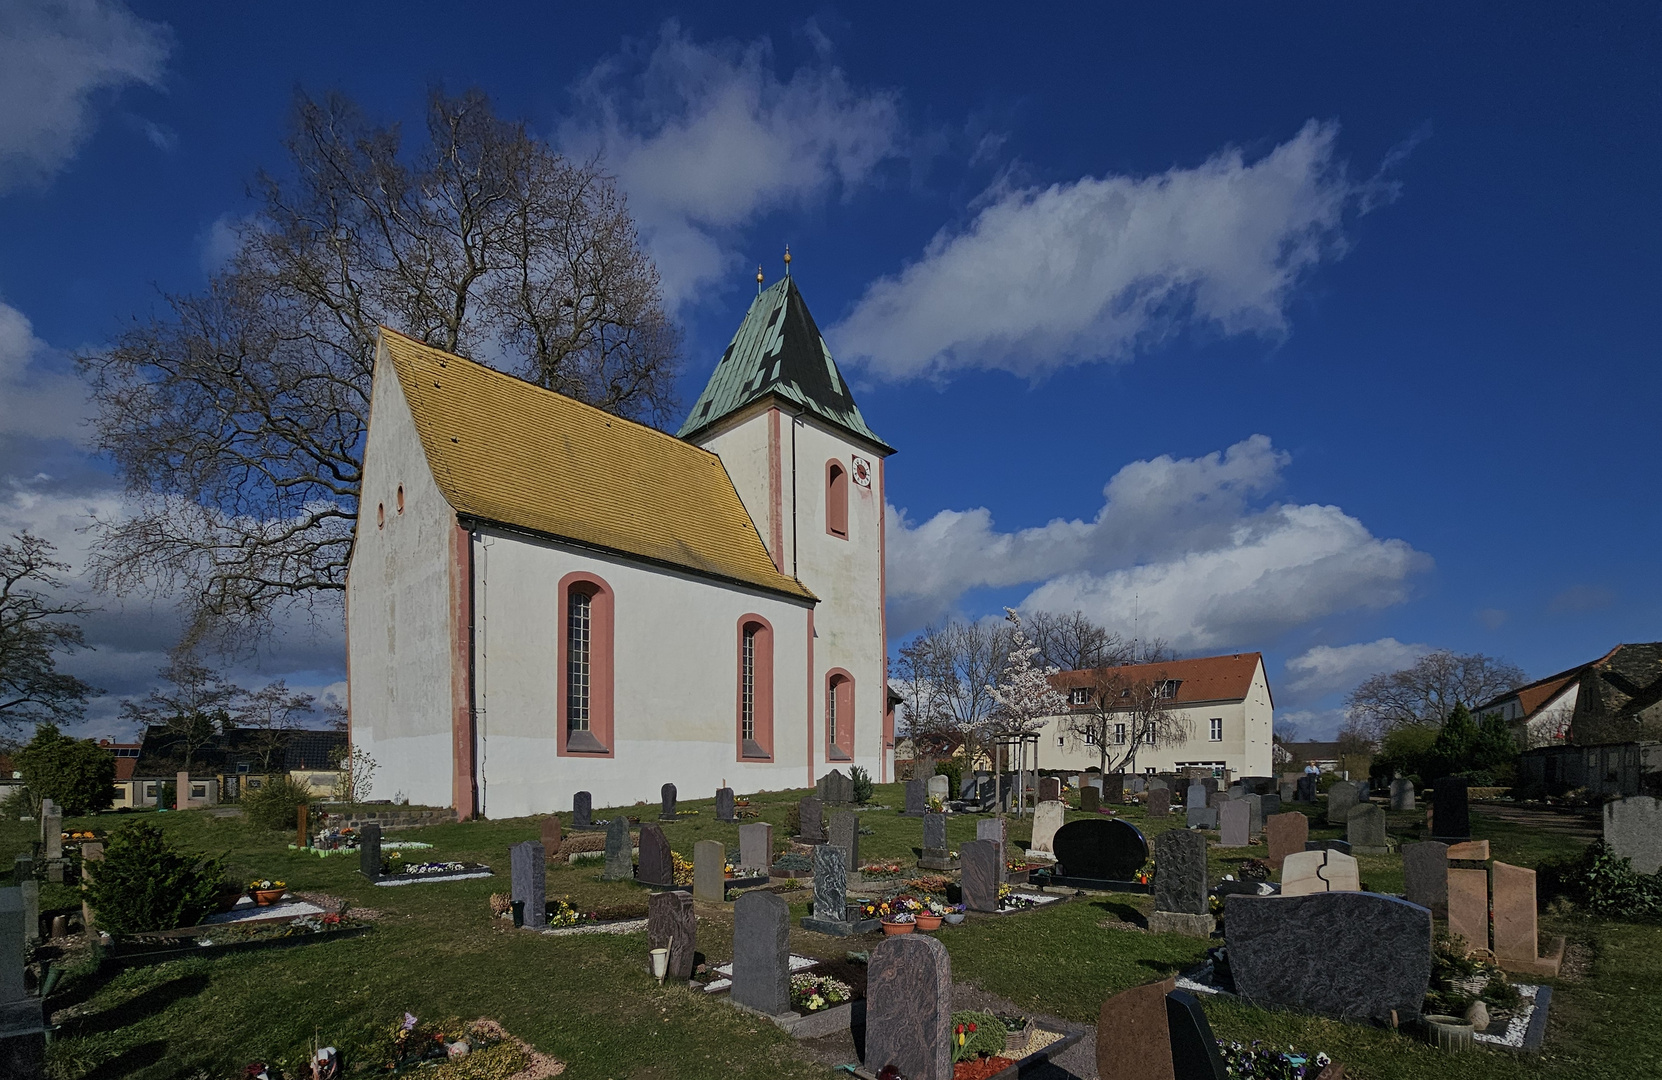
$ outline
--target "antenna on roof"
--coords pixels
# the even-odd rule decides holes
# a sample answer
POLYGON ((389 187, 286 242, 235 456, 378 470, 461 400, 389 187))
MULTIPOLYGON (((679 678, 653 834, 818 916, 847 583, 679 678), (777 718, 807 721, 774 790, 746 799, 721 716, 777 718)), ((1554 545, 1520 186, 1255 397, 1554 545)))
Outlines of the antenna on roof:
POLYGON ((785 274, 788 278, 790 275, 790 265, 792 260, 788 244, 786 244, 784 256, 785 274))
POLYGON ((756 276, 757 288, 758 297, 762 290, 764 279, 764 274, 762 266, 759 264, 756 276))

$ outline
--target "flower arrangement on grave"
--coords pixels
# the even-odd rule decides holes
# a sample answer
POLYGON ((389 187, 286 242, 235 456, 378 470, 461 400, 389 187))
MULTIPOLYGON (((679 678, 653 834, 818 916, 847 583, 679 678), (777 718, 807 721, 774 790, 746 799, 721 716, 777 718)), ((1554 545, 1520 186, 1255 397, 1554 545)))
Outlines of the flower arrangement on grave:
POLYGON ((1013 893, 1009 884, 1001 884, 998 888, 998 902, 999 910, 1006 911, 1027 910, 1038 906, 1038 901, 1025 896, 1013 893))
POLYGON ((1268 881, 1273 871, 1267 862, 1253 858, 1242 860, 1238 870, 1241 881, 1268 881))
POLYGON ((492 893, 489 899, 489 906, 493 917, 502 918, 511 917, 511 893, 492 893))
POLYGON ((917 893, 930 894, 937 894, 944 893, 952 880, 944 876, 934 876, 927 875, 908 879, 902 882, 903 886, 917 893))
POLYGON ((929 812, 936 813, 942 813, 945 809, 945 801, 941 796, 937 795, 927 796, 926 804, 929 812))
POLYGON ((1258 1039, 1247 1045, 1218 1040, 1219 1051, 1229 1077, 1256 1080, 1312 1080, 1332 1061, 1324 1051, 1309 1055, 1290 1047, 1280 1050, 1265 1046, 1258 1039))
POLYGON ((792 974, 790 981, 790 999, 792 1006, 802 1008, 809 1012, 819 1011, 853 1000, 853 991, 850 985, 832 977, 808 972, 792 974))
POLYGON ((407 876, 432 876, 464 872, 476 868, 474 865, 457 861, 440 861, 403 864, 395 852, 392 860, 397 860, 392 872, 407 876))
POLYGON ((1155 870, 1155 863, 1151 858, 1143 864, 1135 874, 1133 880, 1141 884, 1149 884, 1152 882, 1155 870))
POLYGON ((1520 1004, 1520 994, 1497 964, 1480 956, 1467 956, 1465 940, 1439 927, 1434 935, 1431 976, 1424 1006, 1426 1013, 1460 1016, 1477 1000, 1491 1007, 1492 1017, 1520 1004))
POLYGON ((952 1058, 955 1063, 999 1055, 1003 1052, 1006 1029, 1002 1021, 990 1013, 975 1011, 962 1011, 953 1013, 950 1019, 950 1028, 952 1040, 952 1058))
POLYGON ((541 1063, 541 1076, 551 1075, 552 1061, 536 1054, 493 1022, 483 1020, 465 1023, 454 1017, 439 1022, 423 1022, 407 1012, 402 1021, 383 1027, 373 1035, 361 1056, 376 1063, 380 1072, 399 1073, 419 1069, 422 1076, 435 1080, 495 1080, 517 1075, 541 1063))
POLYGON ((547 925, 552 928, 563 928, 583 925, 597 921, 597 913, 581 911, 572 906, 567 898, 562 897, 555 900, 548 914, 547 925))
POLYGON ((903 869, 898 862, 874 862, 861 865, 858 869, 863 876, 898 876, 903 869))
MULTIPOLYGON (((216 926, 209 936, 199 937, 196 943, 201 946, 218 945, 298 937, 367 925, 363 921, 351 917, 342 912, 302 916, 283 923, 229 923, 216 926)), ((178 941, 171 940, 164 943, 177 947, 178 941)))
POLYGON ((692 862, 673 850, 671 854, 673 871, 672 876, 672 882, 676 885, 692 885, 694 881, 694 868, 692 862))

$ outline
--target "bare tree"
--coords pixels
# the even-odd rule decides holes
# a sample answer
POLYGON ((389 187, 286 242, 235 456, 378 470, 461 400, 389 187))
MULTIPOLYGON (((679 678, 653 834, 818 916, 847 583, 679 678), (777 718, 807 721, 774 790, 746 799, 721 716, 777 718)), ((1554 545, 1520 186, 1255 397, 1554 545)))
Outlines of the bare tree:
POLYGON ((289 733, 298 728, 302 719, 313 714, 315 698, 308 694, 290 692, 284 680, 278 679, 257 690, 246 693, 230 714, 236 728, 250 733, 249 744, 261 757, 261 773, 270 773, 271 758, 283 748, 289 733))
POLYGON ((943 689, 933 674, 934 655, 928 634, 921 634, 899 648, 891 682, 901 695, 899 727, 901 733, 911 741, 915 752, 934 755, 948 751, 955 739, 945 706, 943 689))
POLYGON ((963 740, 966 766, 971 766, 985 744, 996 701, 991 687, 1003 668, 1010 641, 1006 627, 991 622, 954 622, 926 628, 905 647, 913 650, 912 671, 927 684, 927 689, 920 697, 926 708, 912 723, 925 732, 951 732, 963 740))
POLYGON ((1389 731, 1407 724, 1424 723, 1439 727, 1458 704, 1471 709, 1527 681, 1524 671, 1508 662, 1479 653, 1459 654, 1440 649, 1421 658, 1408 668, 1371 676, 1349 693, 1345 701, 1352 728, 1376 741, 1389 731))
POLYGON ((131 518, 100 521, 92 577, 102 588, 182 593, 192 641, 207 634, 259 633, 282 603, 339 595, 354 532, 377 327, 384 324, 445 350, 469 354, 614 413, 659 422, 672 417, 680 337, 664 311, 657 271, 642 248, 621 192, 596 164, 570 162, 520 124, 500 119, 477 91, 458 96, 430 95, 423 141, 406 151, 398 125, 372 125, 345 97, 296 98, 287 177, 258 176, 259 211, 239 230, 239 252, 202 294, 167 296, 165 314, 128 330, 112 348, 80 358, 100 411, 95 431, 139 508, 131 518))
POLYGON ((1078 610, 1064 614, 1040 611, 1031 613, 1026 621, 1028 635, 1037 648, 1045 663, 1064 671, 1082 670, 1130 662, 1130 645, 1117 633, 1100 626, 1078 610))
POLYGON ((57 655, 86 647, 82 627, 72 620, 85 616, 91 610, 86 604, 58 599, 48 593, 64 587, 56 573, 70 570, 69 565, 52 558, 56 549, 49 541, 25 532, 12 536, 12 543, 0 544, 0 730, 18 732, 25 724, 80 719, 87 698, 99 692, 81 680, 56 670, 57 655))
POLYGON ((1096 669, 1086 690, 1086 701, 1072 708, 1065 725, 1077 744, 1095 747, 1103 774, 1133 770, 1140 749, 1162 745, 1183 745, 1193 733, 1193 722, 1174 707, 1177 684, 1158 663, 1150 665, 1126 665, 1096 669))
POLYGON ((182 754, 182 767, 188 771, 197 751, 234 725, 231 710, 246 692, 203 663, 189 649, 176 649, 169 663, 159 670, 159 676, 172 687, 153 689, 142 702, 125 701, 122 705, 123 716, 144 727, 159 726, 172 736, 182 754))

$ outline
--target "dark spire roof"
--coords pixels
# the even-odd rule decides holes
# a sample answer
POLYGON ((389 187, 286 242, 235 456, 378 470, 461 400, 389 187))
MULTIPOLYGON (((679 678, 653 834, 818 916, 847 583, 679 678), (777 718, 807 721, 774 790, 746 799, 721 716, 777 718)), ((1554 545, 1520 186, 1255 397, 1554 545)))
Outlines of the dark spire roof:
POLYGON ((759 293, 678 434, 687 440, 741 409, 772 394, 796 404, 825 421, 877 446, 884 453, 894 452, 866 424, 792 277, 786 276, 759 293))

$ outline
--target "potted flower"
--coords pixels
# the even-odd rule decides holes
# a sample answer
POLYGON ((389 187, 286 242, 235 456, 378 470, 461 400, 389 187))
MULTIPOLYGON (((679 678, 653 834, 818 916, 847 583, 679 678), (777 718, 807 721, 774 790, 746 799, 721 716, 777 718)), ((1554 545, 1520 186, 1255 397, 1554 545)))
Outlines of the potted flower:
POLYGON ((911 933, 915 927, 915 916, 908 913, 897 913, 883 918, 882 923, 884 934, 888 936, 911 933))
POLYGON ((252 881, 249 886, 249 890, 258 906, 268 906, 279 900, 287 889, 284 881, 264 879, 252 881))
POLYGON ((944 922, 949 925, 960 925, 965 921, 966 913, 966 906, 962 903, 949 906, 943 917, 944 922))
POLYGON ((924 901, 923 908, 914 915, 917 930, 928 932, 939 930, 943 917, 946 913, 945 905, 934 899, 924 901))

